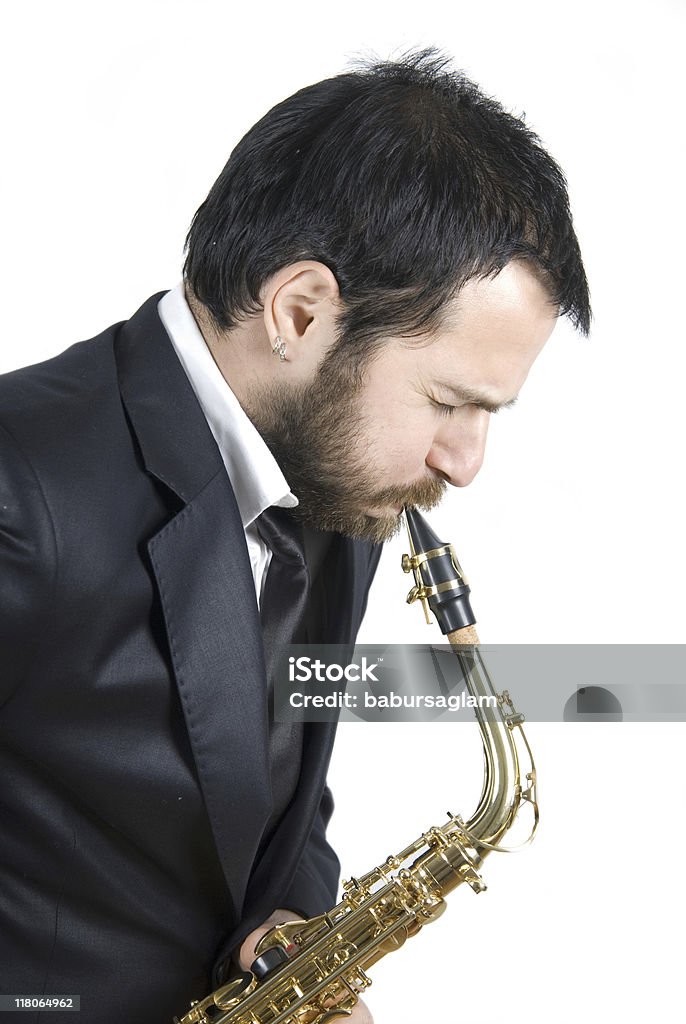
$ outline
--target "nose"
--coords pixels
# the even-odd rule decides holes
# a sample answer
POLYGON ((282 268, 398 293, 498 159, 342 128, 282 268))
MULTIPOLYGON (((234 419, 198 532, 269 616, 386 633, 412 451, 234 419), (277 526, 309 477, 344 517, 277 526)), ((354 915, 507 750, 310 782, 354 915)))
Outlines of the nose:
POLYGON ((471 406, 462 408, 437 429, 432 445, 426 458, 426 465, 447 480, 452 486, 463 487, 470 484, 482 466, 484 455, 490 415, 486 410, 471 406))

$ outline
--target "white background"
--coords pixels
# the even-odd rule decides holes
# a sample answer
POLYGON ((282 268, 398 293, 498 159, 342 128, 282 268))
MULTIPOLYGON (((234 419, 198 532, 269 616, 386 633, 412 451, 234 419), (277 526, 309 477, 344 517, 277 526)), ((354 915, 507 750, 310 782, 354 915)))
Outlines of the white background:
MULTIPOLYGON (((469 490, 452 493, 431 521, 443 539, 454 542, 471 581, 482 638, 492 642, 676 643, 683 640, 684 585, 682 412, 684 333, 681 319, 683 212, 682 122, 683 4, 661 0, 644 3, 394 2, 228 4, 212 0, 97 4, 72 2, 15 4, 4 12, 0 67, 3 101, 1 370, 37 361, 132 314, 147 296, 178 281, 187 225, 237 140, 271 105, 304 85, 344 70, 348 58, 371 50, 386 58, 412 46, 437 44, 487 90, 529 121, 566 171, 576 223, 592 288, 596 322, 589 341, 560 324, 515 407, 493 419, 485 468, 469 490)), ((378 1022, 478 1020, 536 1024, 681 1018, 681 930, 684 911, 682 725, 531 725, 529 733, 538 761, 543 811, 540 837, 526 853, 487 859, 488 894, 457 891, 444 918, 376 968, 369 1001, 378 1022)), ((435 725, 341 726, 331 776, 338 807, 331 833, 347 875, 363 873, 453 810, 468 816, 478 800, 481 757, 475 728, 435 725)), ((436 638, 402 599, 409 583, 396 568, 405 543, 398 539, 386 550, 361 638, 374 642, 436 638)))

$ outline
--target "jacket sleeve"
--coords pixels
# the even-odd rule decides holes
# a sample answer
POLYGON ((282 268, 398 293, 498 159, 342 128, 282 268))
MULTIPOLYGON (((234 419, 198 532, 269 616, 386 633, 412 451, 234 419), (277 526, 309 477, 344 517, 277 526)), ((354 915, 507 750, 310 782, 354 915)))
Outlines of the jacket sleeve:
POLYGON ((312 830, 292 882, 283 900, 283 908, 297 912, 302 916, 308 918, 328 911, 336 904, 340 869, 339 860, 326 838, 326 828, 331 816, 334 804, 331 792, 327 785, 324 791, 312 830))
POLYGON ((7 430, 0 423, 0 705, 4 704, 25 676, 46 628, 51 605, 56 566, 54 533, 50 515, 38 480, 31 466, 21 453, 7 430))
POLYGON ((339 860, 326 839, 325 830, 333 809, 333 800, 330 789, 326 787, 308 840, 289 888, 277 902, 277 906, 255 908, 224 941, 218 952, 212 973, 212 982, 215 987, 225 983, 230 975, 234 961, 245 937, 262 923, 270 913, 279 908, 290 911, 304 918, 314 917, 327 911, 336 905, 339 874, 339 860))

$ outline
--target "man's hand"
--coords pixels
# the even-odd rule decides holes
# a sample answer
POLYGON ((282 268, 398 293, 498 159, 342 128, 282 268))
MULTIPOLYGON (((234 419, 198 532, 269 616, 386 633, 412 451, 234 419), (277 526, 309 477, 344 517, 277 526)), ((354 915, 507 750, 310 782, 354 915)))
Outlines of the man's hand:
MULTIPOLYGON (((264 934, 275 925, 292 920, 304 920, 301 916, 293 912, 280 908, 273 912, 267 920, 247 936, 240 947, 238 959, 241 969, 247 972, 255 958, 255 947, 264 934)), ((373 1018, 366 1004, 360 999, 354 1007, 350 1015, 342 1018, 350 1024, 373 1024, 373 1018)))
POLYGON ((264 934, 273 927, 284 922, 294 920, 304 920, 300 915, 294 912, 279 908, 272 913, 268 919, 245 938, 240 948, 238 960, 241 970, 248 971, 255 958, 255 947, 264 934))

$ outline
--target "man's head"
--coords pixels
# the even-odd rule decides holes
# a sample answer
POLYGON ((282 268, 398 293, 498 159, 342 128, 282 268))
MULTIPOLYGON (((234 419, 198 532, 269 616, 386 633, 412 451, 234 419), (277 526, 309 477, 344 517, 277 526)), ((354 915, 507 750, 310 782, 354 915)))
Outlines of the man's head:
POLYGON ((187 240, 185 274, 197 316, 225 345, 212 346, 217 362, 276 456, 301 504, 302 517, 315 525, 379 539, 393 531, 396 506, 410 502, 426 507, 437 501, 446 483, 467 484, 481 465, 489 408, 513 400, 557 316, 565 314, 585 333, 590 321, 588 291, 561 171, 526 126, 488 98, 431 49, 397 61, 366 66, 306 88, 274 107, 241 140, 193 221, 187 240), (231 361, 243 362, 238 338, 250 340, 252 366, 232 374, 231 361), (269 357, 277 335, 287 344, 287 362, 269 357), (436 427, 426 424, 419 409, 430 409, 436 427))

